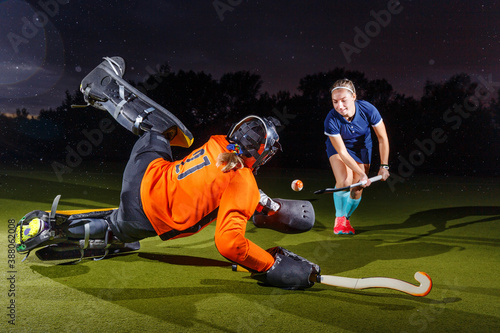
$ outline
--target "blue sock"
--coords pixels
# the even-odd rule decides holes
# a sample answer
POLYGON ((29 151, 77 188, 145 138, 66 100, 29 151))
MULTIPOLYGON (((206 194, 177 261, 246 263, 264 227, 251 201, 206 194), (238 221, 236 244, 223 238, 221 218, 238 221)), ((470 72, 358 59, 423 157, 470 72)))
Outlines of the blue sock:
POLYGON ((352 214, 358 206, 361 200, 361 196, 359 199, 353 199, 349 196, 345 207, 346 215, 345 215, 347 218, 348 220, 352 214))
POLYGON ((334 192, 333 196, 334 198, 334 202, 336 211, 335 216, 338 217, 346 216, 346 209, 348 197, 350 197, 350 192, 348 191, 343 191, 339 192, 334 192))

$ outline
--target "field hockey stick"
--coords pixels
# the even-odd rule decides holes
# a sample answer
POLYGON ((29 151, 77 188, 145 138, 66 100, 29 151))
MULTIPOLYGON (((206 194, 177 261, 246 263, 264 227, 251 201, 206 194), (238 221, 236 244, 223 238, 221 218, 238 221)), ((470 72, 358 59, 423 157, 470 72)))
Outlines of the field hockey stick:
MULTIPOLYGON (((424 272, 416 272, 414 278, 421 284, 417 286, 399 279, 384 277, 352 278, 329 275, 315 275, 311 276, 313 282, 317 282, 323 284, 332 286, 358 290, 372 288, 383 288, 395 290, 403 292, 413 296, 417 296, 422 297, 427 295, 432 289, 432 281, 429 275, 424 272)), ((232 264, 232 271, 246 272, 250 272, 237 264, 232 264)))
POLYGON ((332 286, 358 290, 370 288, 383 288, 395 290, 403 292, 413 296, 418 296, 422 297, 427 295, 432 289, 432 281, 429 275, 424 272, 416 272, 414 277, 420 284, 418 286, 398 279, 383 277, 354 278, 342 277, 330 275, 316 275, 316 282, 332 286))
MULTIPOLYGON (((362 182, 355 183, 351 185, 339 188, 327 188, 320 190, 315 191, 314 194, 334 193, 335 192, 347 190, 352 188, 355 187, 366 184, 368 182, 366 181, 360 181, 362 182)), ((373 183, 382 179, 382 177, 383 176, 379 175, 368 179, 373 183)))

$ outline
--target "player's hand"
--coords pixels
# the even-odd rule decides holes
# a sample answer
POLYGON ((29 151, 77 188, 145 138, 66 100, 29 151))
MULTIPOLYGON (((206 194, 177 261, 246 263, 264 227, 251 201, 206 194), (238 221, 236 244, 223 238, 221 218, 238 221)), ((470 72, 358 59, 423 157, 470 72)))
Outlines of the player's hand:
POLYGON ((308 231, 314 226, 315 218, 315 213, 313 205, 309 201, 299 200, 287 200, 279 198, 271 199, 278 205, 278 209, 276 212, 272 210, 267 212, 264 210, 255 213, 253 217, 253 222, 256 227, 273 229, 280 232, 289 234, 300 233, 308 231))
POLYGON ((364 182, 362 181, 367 182, 363 185, 360 186, 363 188, 367 187, 371 185, 371 181, 366 174, 362 174, 360 178, 359 182, 364 182))
POLYGON ((275 201, 268 196, 260 189, 259 190, 260 194, 260 198, 259 203, 256 209, 257 213, 259 213, 270 216, 280 210, 280 204, 275 201))
POLYGON ((385 181, 388 179, 390 175, 389 170, 384 168, 380 168, 378 174, 382 176, 382 180, 385 181))
POLYGON ((267 250, 270 253, 274 256, 275 262, 271 268, 268 271, 260 273, 253 273, 251 277, 269 285, 286 289, 302 289, 312 287, 314 284, 314 277, 320 273, 320 267, 317 265, 297 255, 292 252, 280 247, 275 247, 267 250))

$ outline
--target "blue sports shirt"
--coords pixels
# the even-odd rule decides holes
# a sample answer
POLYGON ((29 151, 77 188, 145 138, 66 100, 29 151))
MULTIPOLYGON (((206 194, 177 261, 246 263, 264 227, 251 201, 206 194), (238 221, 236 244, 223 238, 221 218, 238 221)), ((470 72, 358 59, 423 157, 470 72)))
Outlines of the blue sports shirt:
MULTIPOLYGON (((328 136, 341 136, 348 151, 355 160, 360 163, 369 164, 371 160, 372 140, 370 127, 379 125, 382 121, 379 111, 369 102, 361 100, 355 100, 356 111, 351 123, 343 117, 334 109, 330 110, 324 122, 324 134, 328 136)), ((337 153, 333 147, 329 138, 326 141, 328 157, 337 153)))

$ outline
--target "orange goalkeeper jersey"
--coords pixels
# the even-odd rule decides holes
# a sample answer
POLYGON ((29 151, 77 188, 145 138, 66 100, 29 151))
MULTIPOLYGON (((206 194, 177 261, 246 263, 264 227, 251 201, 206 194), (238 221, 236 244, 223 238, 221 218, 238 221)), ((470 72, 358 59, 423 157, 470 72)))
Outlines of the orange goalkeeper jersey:
POLYGON ((224 173, 216 165, 218 155, 223 152, 228 152, 227 145, 229 144, 224 136, 220 135, 211 137, 209 141, 182 160, 170 162, 160 158, 151 162, 144 175, 141 185, 141 194, 143 209, 159 236, 173 230, 183 231, 197 225, 202 219, 218 208, 215 238, 215 243, 218 250, 223 256, 232 261, 259 272, 269 269, 274 264, 274 258, 267 252, 249 240, 245 238, 246 223, 253 214, 259 202, 259 191, 251 169, 245 168, 224 173))

